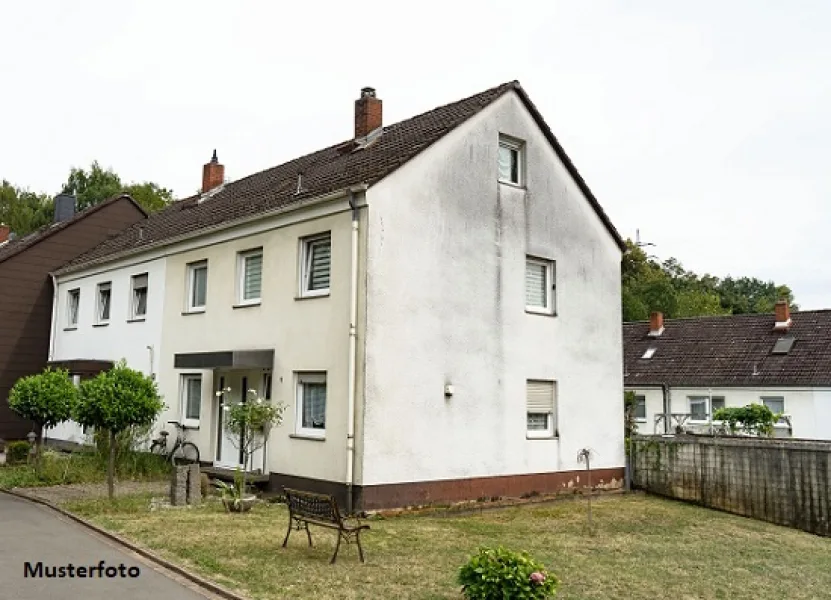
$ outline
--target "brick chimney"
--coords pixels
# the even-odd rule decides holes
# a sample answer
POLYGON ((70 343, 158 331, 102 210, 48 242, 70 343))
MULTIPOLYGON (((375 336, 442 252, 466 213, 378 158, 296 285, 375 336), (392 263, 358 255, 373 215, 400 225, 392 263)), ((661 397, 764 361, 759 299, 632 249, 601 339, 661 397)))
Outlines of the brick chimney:
POLYGON ((650 315, 650 325, 649 336, 656 337, 660 336, 664 332, 663 316, 663 312, 652 312, 650 315))
POLYGON ((6 225, 0 224, 0 244, 6 242, 9 238, 10 231, 10 227, 6 225))
POLYGON ((364 87, 361 91, 361 95, 359 99, 355 101, 355 137, 356 139, 365 137, 373 131, 381 127, 383 123, 382 118, 382 101, 376 97, 376 92, 374 88, 368 87, 364 87))
POLYGON ((221 185, 224 181, 224 166, 218 162, 216 150, 214 150, 212 158, 210 162, 204 165, 203 170, 202 193, 205 193, 221 185))
POLYGON ((787 331, 792 323, 790 316, 789 303, 784 299, 780 299, 775 305, 775 321, 774 330, 781 331, 787 331))

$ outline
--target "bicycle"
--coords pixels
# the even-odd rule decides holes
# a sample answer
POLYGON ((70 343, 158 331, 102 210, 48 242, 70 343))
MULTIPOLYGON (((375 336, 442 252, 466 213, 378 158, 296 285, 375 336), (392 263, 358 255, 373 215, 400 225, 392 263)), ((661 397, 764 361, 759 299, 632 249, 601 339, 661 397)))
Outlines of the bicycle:
POLYGON ((177 435, 172 448, 168 453, 167 448, 167 438, 169 433, 163 429, 160 433, 160 437, 152 441, 150 452, 161 456, 165 456, 175 466, 199 463, 200 456, 198 447, 193 443, 185 440, 185 427, 177 421, 168 421, 168 424, 174 425, 177 430, 177 435))

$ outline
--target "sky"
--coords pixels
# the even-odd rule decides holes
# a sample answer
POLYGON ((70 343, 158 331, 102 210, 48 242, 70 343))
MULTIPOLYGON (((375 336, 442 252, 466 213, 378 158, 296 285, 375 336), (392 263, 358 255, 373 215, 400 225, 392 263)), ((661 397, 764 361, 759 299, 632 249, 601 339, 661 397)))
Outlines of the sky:
POLYGON ((752 276, 790 285, 802 309, 831 308, 831 170, 826 165, 831 148, 831 2, 747 0, 682 2, 589 0, 440 1, 301 2, 188 0, 26 0, 0 0, 0 178, 34 191, 56 194, 72 167, 87 167, 94 159, 118 172, 124 181, 155 181, 184 198, 201 187, 201 169, 215 147, 229 179, 236 179, 352 137, 354 102, 363 86, 374 86, 383 102, 386 125, 517 78, 534 101, 622 235, 656 244, 648 249, 659 258, 677 257, 687 269, 719 276, 752 276))

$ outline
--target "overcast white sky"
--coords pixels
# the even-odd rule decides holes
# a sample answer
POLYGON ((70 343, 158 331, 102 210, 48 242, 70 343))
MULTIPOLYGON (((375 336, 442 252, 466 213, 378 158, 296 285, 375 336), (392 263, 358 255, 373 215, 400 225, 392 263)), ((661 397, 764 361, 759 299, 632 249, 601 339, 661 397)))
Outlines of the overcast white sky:
POLYGON ((57 193, 71 166, 88 166, 95 158, 129 180, 151 180, 173 189, 178 197, 191 194, 201 185, 201 167, 215 147, 233 180, 352 136, 353 101, 362 86, 373 85, 384 102, 384 120, 388 124, 514 78, 520 80, 623 235, 634 238, 636 227, 660 258, 674 256, 698 272, 755 276, 791 285, 802 308, 831 308, 831 168, 831 2, 746 0, 681 2, 651 1, 448 1, 275 2, 56 0, 0 1, 0 177, 36 191, 57 193))

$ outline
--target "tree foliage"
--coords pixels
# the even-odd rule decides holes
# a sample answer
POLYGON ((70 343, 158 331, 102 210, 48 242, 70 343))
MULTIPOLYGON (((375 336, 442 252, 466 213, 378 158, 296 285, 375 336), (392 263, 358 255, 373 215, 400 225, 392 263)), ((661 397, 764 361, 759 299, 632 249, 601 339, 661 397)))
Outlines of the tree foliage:
POLYGON ((36 230, 52 221, 53 215, 53 199, 46 195, 34 193, 19 187, 14 186, 4 179, 0 184, 0 223, 9 226, 12 232, 22 236, 36 230))
MULTIPOLYGON (((153 182, 148 181, 125 184, 119 175, 109 168, 103 168, 94 160, 89 169, 72 168, 60 192, 76 195, 77 210, 83 210, 121 193, 129 194, 148 212, 155 212, 165 207, 173 201, 173 192, 153 182)), ((54 213, 54 198, 48 194, 36 193, 3 180, 0 183, 0 224, 8 225, 15 234, 22 237, 52 222, 54 213)))
POLYGON ((103 169, 97 161, 93 162, 88 170, 73 167, 61 192, 76 195, 78 210, 84 210, 120 193, 130 194, 147 212, 152 212, 162 209, 173 200, 171 191, 151 182, 124 184, 119 175, 110 169, 103 169))
POLYGON ((10 409, 25 419, 31 420, 41 428, 46 427, 52 427, 70 419, 77 404, 77 389, 70 378, 68 372, 64 370, 53 370, 48 368, 41 373, 24 377, 18 380, 11 389, 8 400, 10 409))
POLYGON ((622 261, 622 305, 624 321, 646 320, 652 311, 659 311, 669 318, 730 314, 761 313, 772 312, 775 304, 779 299, 786 299, 794 310, 798 310, 790 287, 749 277, 734 278, 729 276, 722 279, 708 274, 700 275, 685 269, 677 259, 670 258, 660 263, 656 257, 649 256, 631 240, 627 240, 627 250, 622 261))
POLYGON ((144 374, 127 367, 126 362, 122 360, 111 369, 81 383, 78 404, 75 417, 80 424, 109 432, 110 441, 110 454, 108 468, 108 492, 111 499, 114 495, 114 467, 117 435, 129 428, 147 426, 153 423, 164 407, 155 382, 144 374))

